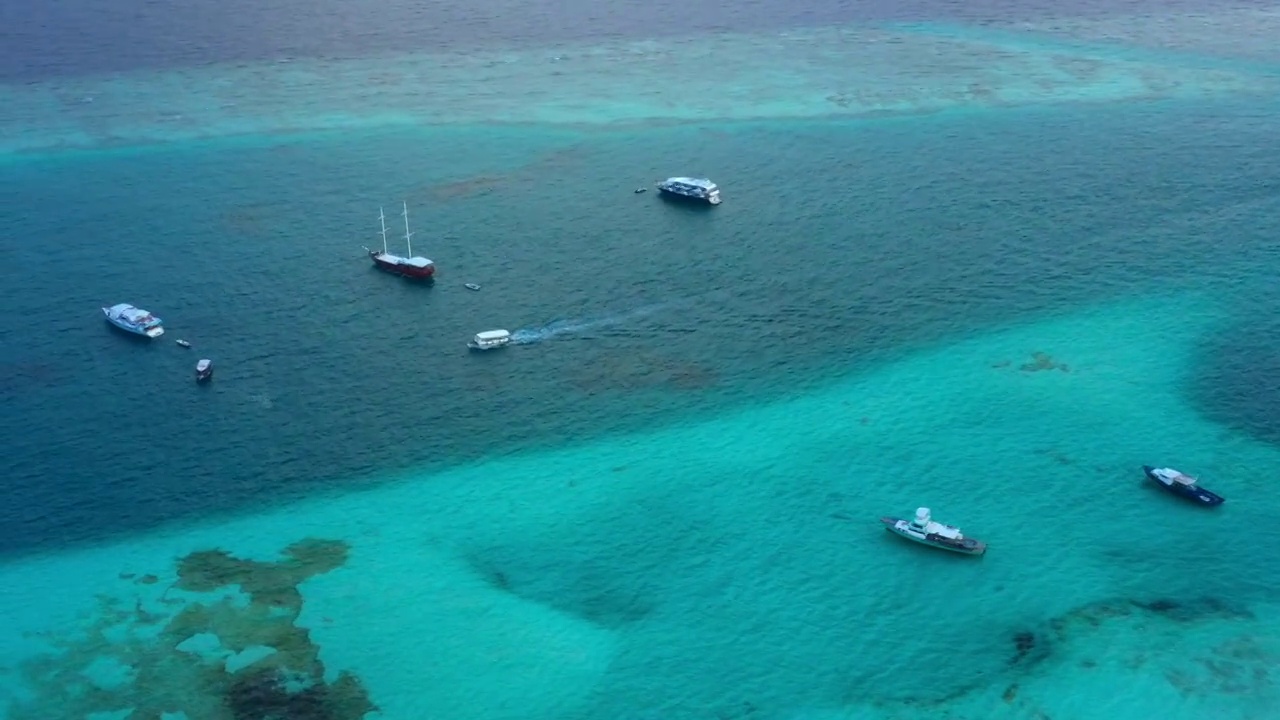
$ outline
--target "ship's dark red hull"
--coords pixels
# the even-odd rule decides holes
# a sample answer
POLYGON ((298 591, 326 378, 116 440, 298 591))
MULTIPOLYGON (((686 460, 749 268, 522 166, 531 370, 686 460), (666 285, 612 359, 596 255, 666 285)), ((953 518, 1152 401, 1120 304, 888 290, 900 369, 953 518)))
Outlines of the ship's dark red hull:
POLYGON ((372 252, 370 256, 376 267, 390 273, 413 279, 433 279, 435 268, 434 264, 422 266, 411 265, 400 262, 390 261, 372 252))

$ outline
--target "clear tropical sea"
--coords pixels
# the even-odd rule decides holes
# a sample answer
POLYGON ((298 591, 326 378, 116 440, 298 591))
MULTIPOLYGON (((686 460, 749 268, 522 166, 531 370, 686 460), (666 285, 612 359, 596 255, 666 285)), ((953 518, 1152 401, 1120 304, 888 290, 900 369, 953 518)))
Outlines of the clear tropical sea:
POLYGON ((1280 534, 1270 516, 1280 498, 1280 140, 1273 123, 1280 106, 1280 10, 1272 6, 970 9, 949 7, 741 6, 721 24, 709 5, 681 26, 674 8, 383 7, 377 31, 324 4, 287 22, 230 4, 177 40, 157 40, 169 18, 145 9, 129 25, 143 40, 124 44, 86 0, 53 18, 0 14, 21 46, 0 42, 1 429, 5 495, 0 524, 0 718, 527 720, 1257 719, 1280 717, 1280 534), (396 251, 401 201, 408 203, 416 251, 436 260, 439 280, 423 287, 375 271, 360 247, 379 243, 377 208, 386 208, 396 251), (877 519, 922 507, 991 545, 983 559, 941 553, 888 536, 877 519), (1210 512, 1165 495, 1142 478, 1143 463, 1195 473, 1229 502, 1210 512), (632 191, 672 174, 710 175, 726 202, 708 211, 632 191), (130 301, 165 319, 165 337, 138 343, 106 327, 99 306, 130 301), (530 341, 494 354, 467 353, 471 334, 502 326, 530 341), (215 381, 197 387, 191 370, 200 356, 215 360, 215 381))

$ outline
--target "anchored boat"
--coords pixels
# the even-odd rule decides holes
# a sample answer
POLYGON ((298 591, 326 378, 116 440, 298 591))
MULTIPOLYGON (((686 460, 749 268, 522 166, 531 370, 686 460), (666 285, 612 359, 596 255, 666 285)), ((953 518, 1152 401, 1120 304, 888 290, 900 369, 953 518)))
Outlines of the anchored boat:
POLYGON ((411 237, 413 233, 409 230, 407 203, 403 203, 403 214, 406 232, 405 237, 409 257, 404 257, 389 253, 387 246, 385 216, 380 206, 381 233, 383 241, 383 249, 379 251, 364 247, 376 267, 385 271, 408 278, 425 280, 434 278, 435 265, 430 259, 419 256, 413 256, 411 246, 411 237))
POLYGON ((1225 502, 1225 498, 1200 486, 1196 478, 1187 475, 1171 468, 1158 468, 1151 466, 1142 466, 1146 476, 1158 485, 1173 494, 1207 507, 1220 505, 1225 502))
POLYGON ((981 555, 985 553, 987 546, 984 542, 971 538, 966 538, 957 527, 942 524, 932 520, 929 508, 921 507, 916 510, 915 517, 910 521, 885 516, 880 519, 888 531, 915 542, 950 551, 970 555, 981 555))
POLYGON ((108 323, 120 329, 133 334, 151 338, 155 338, 164 334, 162 321, 149 312, 126 303, 121 303, 112 306, 101 308, 108 323))
POLYGON ((658 184, 657 188, 664 197, 701 202, 713 205, 721 204, 720 190, 715 183, 706 178, 672 177, 658 184))

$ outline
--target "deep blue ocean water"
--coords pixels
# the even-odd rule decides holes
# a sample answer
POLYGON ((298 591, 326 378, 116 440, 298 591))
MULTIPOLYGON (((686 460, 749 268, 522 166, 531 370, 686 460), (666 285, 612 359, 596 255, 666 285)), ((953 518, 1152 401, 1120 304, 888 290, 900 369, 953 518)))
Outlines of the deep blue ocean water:
MULTIPOLYGON (((482 47, 542 46, 564 41, 708 34, 736 30, 769 30, 851 22, 952 20, 976 23, 1057 17, 1089 17, 1116 13, 1152 16, 1195 12, 1206 5, 1197 0, 1062 4, 1037 0, 1008 3, 962 3, 946 0, 851 2, 846 1, 681 3, 674 0, 602 4, 581 0, 559 3, 494 0, 484 3, 410 2, 403 0, 375 3, 307 3, 296 0, 267 7, 241 0, 211 6, 201 0, 164 4, 136 3, 126 6, 99 0, 77 0, 67 4, 29 6, 10 0, 0 6, 0 80, 11 82, 96 72, 289 58, 348 58, 407 51, 467 51, 482 47)), ((1230 7, 1271 7, 1263 0, 1230 3, 1230 7)))
MULTIPOLYGON (((3 646, 6 698, 20 686, 72 686, 47 663, 27 666, 30 637, 63 637, 130 612, 155 617, 183 582, 163 560, 213 545, 265 559, 296 537, 339 538, 352 547, 349 565, 317 579, 240 579, 243 588, 300 586, 300 625, 311 629, 326 665, 355 671, 387 717, 758 718, 793 720, 952 712, 958 717, 1037 717, 1049 696, 1077 717, 1104 717, 1061 698, 1115 695, 1078 673, 1111 663, 1129 670, 1213 648, 1204 678, 1162 669, 1105 717, 1267 717, 1271 684, 1238 685, 1220 663, 1268 665, 1275 649, 1231 645, 1220 630, 1271 637, 1274 593, 1244 570, 1280 562, 1263 546, 1239 551, 1220 517, 1173 514, 1169 531, 1132 506, 1116 478, 1161 453, 1199 463, 1232 493, 1230 509, 1262 522, 1280 431, 1280 312, 1276 97, 1225 93, 1217 97, 997 106, 895 118, 734 119, 606 125, 492 122, 230 137, 0 157, 0 270, 6 290, 0 315, 0 437, 6 469, 0 556, 23 587, 10 604, 23 612, 3 646), (847 523, 912 508, 927 495, 949 498, 948 522, 982 517, 999 550, 980 569, 854 543, 847 523), (377 208, 385 208, 397 250, 400 202, 408 203, 416 250, 438 262, 438 281, 423 287, 376 272, 360 248, 378 243, 377 208), (686 170, 718 179, 727 201, 711 211, 668 204, 632 189, 686 170), (98 307, 128 301, 162 316, 169 332, 151 344, 109 330, 98 307), (1030 546, 997 518, 1048 516, 1056 533, 1081 533, 1072 553, 1030 546), (924 626, 969 654, 978 675, 918 669, 939 657, 912 629, 924 626), (478 357, 464 348, 472 333, 500 326, 532 342, 478 357), (1143 529, 1130 536, 1086 510, 1099 494, 1143 529), (904 602, 913 566, 946 589, 904 602), (199 356, 215 359, 216 381, 197 388, 190 371, 199 356), (1018 370, 1034 352, 1049 352, 1070 368, 1018 370), (1090 632, 1111 621, 1147 655, 1090 632), (420 687, 400 669, 417 662, 442 668, 420 687), (1167 555, 1161 532, 1198 545, 1187 557, 1167 555), (105 593, 126 609, 76 606, 105 593), (977 585, 960 610, 942 599, 977 585), (361 633, 395 647, 380 654, 361 633)), ((13 85, 83 75, 306 57, 364 57, 419 48, 468 49, 883 21, 1006 22, 1103 17, 1117 9, 913 5, 663 6, 272 6, 15 6, 0 7, 0 81, 13 85)), ((144 669, 136 696, 119 690, 115 707, 141 707, 145 698, 184 697, 189 718, 221 719, 233 703, 161 654, 120 643, 120 661, 144 669)), ((1123 13, 1153 21, 1211 7, 1133 5, 1123 13)), ((222 634, 233 612, 224 608, 181 625, 222 634)), ((68 667, 110 654, 94 643, 70 645, 68 667)), ((281 632, 267 615, 251 615, 231 633, 281 632)), ((200 570, 225 581, 244 569, 200 570)), ((230 716, 269 718, 262 706, 230 716)))

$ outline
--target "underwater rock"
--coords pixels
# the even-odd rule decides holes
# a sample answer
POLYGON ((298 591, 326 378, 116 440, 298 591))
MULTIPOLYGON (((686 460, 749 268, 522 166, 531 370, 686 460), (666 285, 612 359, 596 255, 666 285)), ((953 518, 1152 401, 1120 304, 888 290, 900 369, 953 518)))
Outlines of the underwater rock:
POLYGON ((587 391, 612 390, 637 390, 666 387, 681 390, 699 390, 713 386, 719 382, 719 374, 713 369, 700 363, 669 358, 651 354, 629 354, 609 356, 584 366, 575 377, 578 388, 587 391))
POLYGON ((1019 665, 1028 665, 1035 664, 1047 658, 1050 653, 1047 644, 1033 632, 1027 631, 1019 631, 1013 635, 1012 639, 1014 647, 1014 654, 1009 662, 1010 666, 1019 665))
POLYGON ((1039 351, 1032 353, 1032 362, 1022 364, 1018 368, 1024 372, 1034 372, 1050 370, 1059 370, 1063 372, 1069 372, 1069 367, 1065 364, 1055 362, 1049 354, 1039 351))
POLYGON ((349 549, 348 544, 342 541, 305 540, 285 548, 285 560, 275 563, 239 559, 222 550, 195 551, 179 562, 177 588, 197 592, 208 592, 225 586, 238 585, 257 603, 297 610, 302 606, 296 587, 304 580, 314 575, 331 571, 345 563, 349 549))
POLYGON ((309 678, 292 677, 276 669, 242 673, 231 682, 225 694, 225 700, 234 720, 340 720, 360 718, 376 709, 358 693, 353 693, 352 677, 344 672, 333 685, 318 684, 309 678))
POLYGON ((1254 619, 1253 613, 1247 609, 1233 606, 1220 599, 1211 597, 1202 597, 1188 600, 1178 600, 1163 598, 1149 601, 1129 600, 1132 605, 1146 611, 1157 614, 1178 622, 1191 622, 1205 618, 1216 617, 1238 619, 1254 619))

